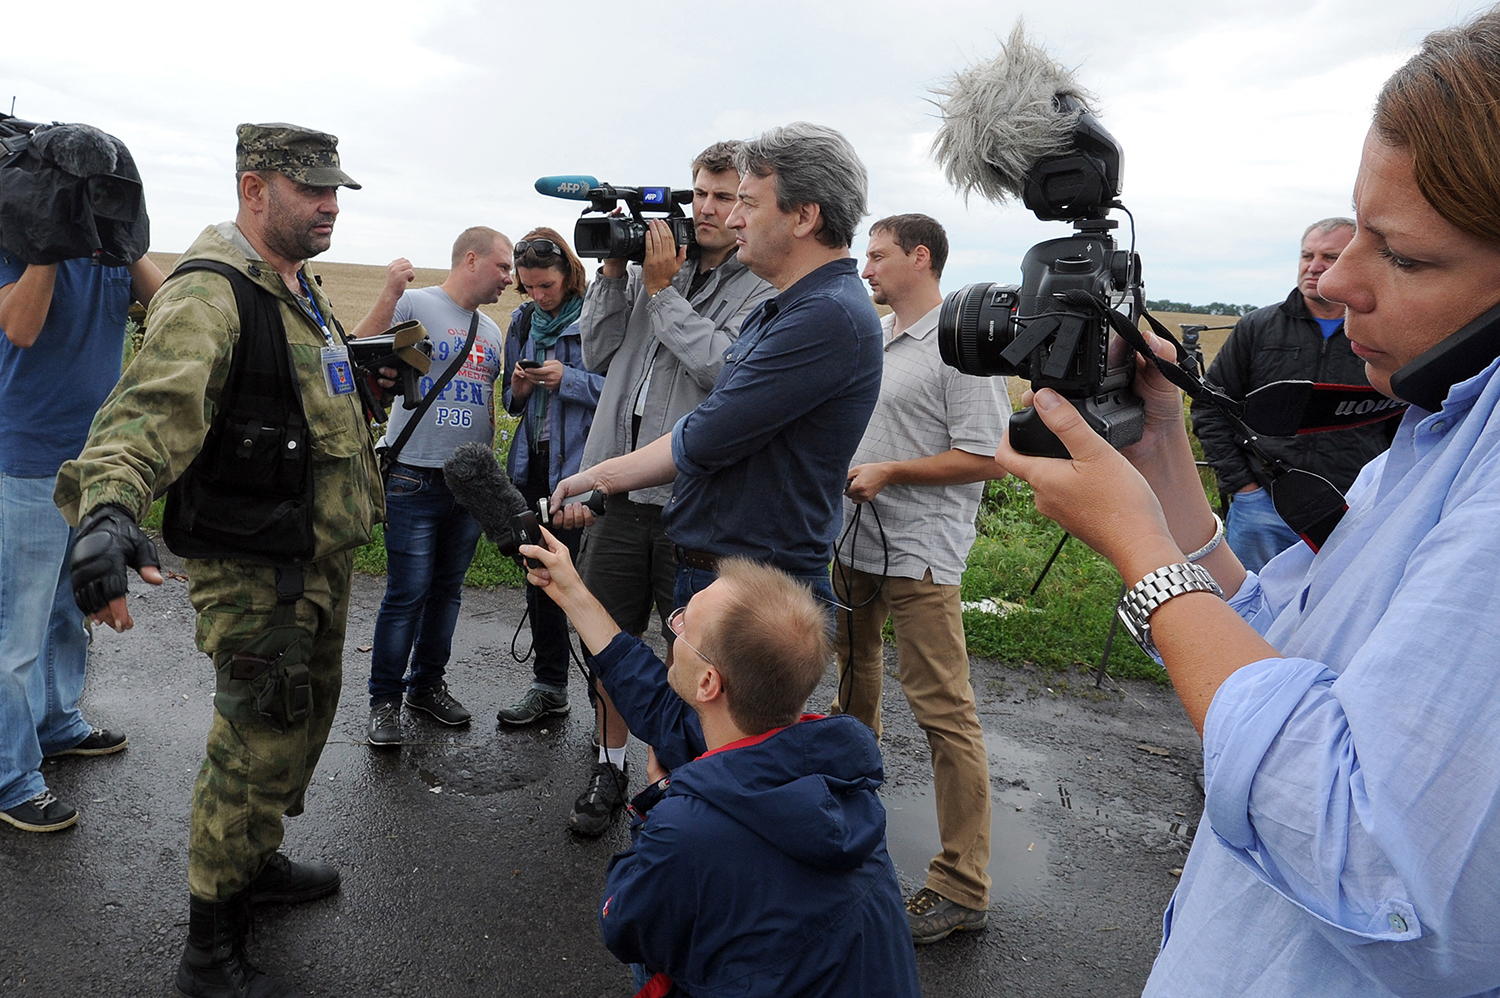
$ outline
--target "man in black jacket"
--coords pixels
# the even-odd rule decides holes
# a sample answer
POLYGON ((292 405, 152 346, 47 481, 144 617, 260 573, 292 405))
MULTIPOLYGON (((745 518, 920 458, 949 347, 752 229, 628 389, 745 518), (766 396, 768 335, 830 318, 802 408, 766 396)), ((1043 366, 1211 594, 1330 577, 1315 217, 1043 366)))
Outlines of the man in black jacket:
MULTIPOLYGON (((1206 377, 1237 399, 1269 383, 1285 380, 1309 380, 1323 384, 1368 385, 1363 361, 1354 355, 1343 331, 1345 307, 1318 296, 1318 281, 1354 236, 1354 221, 1336 216, 1312 224, 1303 235, 1297 285, 1284 302, 1256 310, 1239 321, 1210 366, 1206 377)), ((1216 474, 1221 495, 1233 498, 1226 521, 1226 540, 1248 570, 1257 571, 1273 556, 1299 540, 1275 511, 1268 490, 1268 472, 1243 446, 1242 437, 1215 407, 1193 407, 1193 427, 1216 474)), ((1294 467, 1321 475, 1346 492, 1362 467, 1389 446, 1391 425, 1380 423, 1358 428, 1288 437, 1260 437, 1261 448, 1294 467)))

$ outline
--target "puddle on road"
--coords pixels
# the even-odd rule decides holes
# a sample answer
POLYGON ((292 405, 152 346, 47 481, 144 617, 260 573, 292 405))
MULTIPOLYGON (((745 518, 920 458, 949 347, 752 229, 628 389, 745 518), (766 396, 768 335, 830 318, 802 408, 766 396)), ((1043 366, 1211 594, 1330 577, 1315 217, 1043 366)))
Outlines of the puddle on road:
MULTIPOLYGON (((987 868, 993 882, 992 891, 995 895, 1037 891, 1047 875, 1047 841, 1044 835, 1029 827, 1012 805, 1002 798, 993 801, 991 818, 991 857, 987 868)), ((888 850, 898 870, 919 884, 925 881, 928 864, 941 847, 936 814, 935 793, 930 786, 917 791, 882 794, 887 814, 887 838, 888 850)))

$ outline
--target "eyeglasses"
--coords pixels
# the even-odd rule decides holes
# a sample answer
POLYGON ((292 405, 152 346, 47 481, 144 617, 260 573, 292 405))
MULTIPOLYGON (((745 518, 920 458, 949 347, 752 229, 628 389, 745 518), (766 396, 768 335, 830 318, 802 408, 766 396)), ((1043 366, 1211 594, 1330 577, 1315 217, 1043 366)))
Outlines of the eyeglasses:
POLYGON ((667 622, 669 627, 678 640, 707 664, 714 665, 706 656, 683 638, 683 617, 686 607, 676 608, 669 616, 667 622))
POLYGON ((529 253, 538 258, 545 258, 555 256, 565 256, 564 250, 555 242, 546 238, 538 238, 530 240, 521 240, 514 245, 514 254, 518 258, 529 253))

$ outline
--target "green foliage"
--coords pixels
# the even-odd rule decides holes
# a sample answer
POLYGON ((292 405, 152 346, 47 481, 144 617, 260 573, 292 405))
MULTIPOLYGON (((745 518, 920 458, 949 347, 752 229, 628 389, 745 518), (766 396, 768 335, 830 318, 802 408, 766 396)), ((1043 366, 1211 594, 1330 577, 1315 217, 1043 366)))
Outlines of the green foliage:
MULTIPOLYGON (((1122 580, 1110 564, 1076 540, 1068 540, 1034 596, 1029 593, 1062 535, 1061 528, 1035 511, 1031 489, 1023 482, 1010 478, 988 484, 978 519, 979 534, 962 581, 962 598, 967 602, 991 599, 1009 611, 1002 615, 971 609, 963 613, 970 652, 1011 662, 1029 662, 1049 671, 1098 666, 1109 631, 1122 580)), ((1165 681, 1165 671, 1144 655, 1124 632, 1118 632, 1112 647, 1109 666, 1111 675, 1165 681)))

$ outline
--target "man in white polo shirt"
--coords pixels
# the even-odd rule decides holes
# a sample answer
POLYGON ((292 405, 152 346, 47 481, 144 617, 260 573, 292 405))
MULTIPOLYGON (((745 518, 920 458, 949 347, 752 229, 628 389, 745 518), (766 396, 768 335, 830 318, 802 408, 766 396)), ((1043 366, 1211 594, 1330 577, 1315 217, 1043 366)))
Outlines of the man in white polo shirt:
POLYGON ((894 310, 883 318, 884 368, 880 397, 850 469, 845 506, 845 529, 858 514, 859 523, 838 546, 833 588, 840 601, 858 609, 838 613, 839 687, 833 711, 853 714, 880 734, 883 625, 893 619, 903 689, 931 748, 942 851, 931 861, 925 887, 906 902, 915 943, 922 944, 987 925, 990 800, 986 749, 977 716, 961 615, 959 584, 975 534, 974 523, 985 480, 1002 474, 992 459, 1009 412, 1003 379, 973 378, 942 364, 935 333, 943 298, 938 283, 949 250, 942 225, 922 214, 904 214, 883 219, 872 225, 864 274, 877 302, 894 310))

